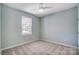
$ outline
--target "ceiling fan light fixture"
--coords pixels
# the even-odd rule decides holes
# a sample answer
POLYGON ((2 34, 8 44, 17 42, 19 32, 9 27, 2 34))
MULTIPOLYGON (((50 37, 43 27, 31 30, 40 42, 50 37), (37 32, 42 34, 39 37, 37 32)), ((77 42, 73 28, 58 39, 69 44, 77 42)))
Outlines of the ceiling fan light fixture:
POLYGON ((39 12, 43 12, 45 10, 43 9, 39 9, 39 12))

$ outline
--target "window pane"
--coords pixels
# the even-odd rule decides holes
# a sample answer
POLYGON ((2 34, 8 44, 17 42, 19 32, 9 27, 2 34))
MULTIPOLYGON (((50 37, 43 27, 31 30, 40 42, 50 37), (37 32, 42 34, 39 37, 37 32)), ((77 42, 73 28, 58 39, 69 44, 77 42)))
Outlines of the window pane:
POLYGON ((22 16, 22 34, 25 35, 32 34, 32 18, 27 18, 29 17, 22 16))

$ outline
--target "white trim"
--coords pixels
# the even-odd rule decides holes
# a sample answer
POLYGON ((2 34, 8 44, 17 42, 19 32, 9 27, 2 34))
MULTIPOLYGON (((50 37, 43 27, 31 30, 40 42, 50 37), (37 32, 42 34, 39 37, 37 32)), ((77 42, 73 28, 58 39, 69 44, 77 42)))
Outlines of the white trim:
POLYGON ((78 47, 66 44, 54 41, 50 41, 46 39, 42 39, 45 41, 53 43, 58 44, 69 47, 77 49, 78 47))
POLYGON ((19 46, 30 43, 38 40, 30 40, 32 41, 27 41, 19 44, 8 47, 4 48, 1 49, 1 51, 12 48, 19 46))
MULTIPOLYGON (((19 46, 30 43, 35 41, 39 41, 37 40, 33 40, 25 42, 15 45, 5 48, 1 49, 1 51, 12 48, 19 46)), ((53 43, 62 45, 73 48, 78 49, 79 49, 79 47, 77 47, 70 45, 66 44, 53 41, 50 41, 46 39, 43 39, 43 41, 45 41, 53 43)), ((42 39, 41 38, 41 40, 42 40, 42 39)))

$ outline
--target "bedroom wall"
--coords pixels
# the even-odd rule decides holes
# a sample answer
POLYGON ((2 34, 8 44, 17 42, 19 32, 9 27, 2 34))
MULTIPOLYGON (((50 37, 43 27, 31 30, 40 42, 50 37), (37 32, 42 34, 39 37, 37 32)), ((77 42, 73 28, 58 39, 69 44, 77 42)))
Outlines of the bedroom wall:
POLYGON ((78 6, 78 48, 79 46, 79 4, 78 6))
POLYGON ((42 18, 41 21, 42 22, 41 25, 42 23, 41 28, 42 26, 41 33, 42 33, 41 36, 43 37, 40 37, 44 40, 46 40, 50 42, 59 42, 57 43, 65 44, 71 46, 77 47, 78 43, 78 38, 77 40, 78 35, 77 37, 78 28, 77 19, 78 21, 77 16, 78 10, 77 12, 77 7, 74 7, 76 8, 72 8, 64 11, 59 12, 54 14, 48 15, 42 18))
POLYGON ((0 6, 0 55, 1 53, 1 4, 0 6))
POLYGON ((1 27, 2 31, 2 39, 1 43, 2 41, 1 45, 2 45, 1 47, 2 49, 16 45, 17 45, 24 42, 29 42, 29 41, 41 39, 46 40, 51 42, 56 41, 54 42, 62 43, 74 46, 77 46, 78 45, 77 34, 78 29, 77 28, 77 24, 78 26, 77 21, 77 8, 72 8, 64 11, 49 15, 46 16, 41 18, 37 18, 37 17, 25 12, 21 11, 11 8, 8 7, 3 5, 2 8, 2 19, 1 24, 2 22, 1 26, 2 25, 1 27), (23 36, 21 33, 21 18, 22 16, 31 17, 33 20, 33 28, 32 26, 33 30, 33 35, 23 36), (40 30, 41 28, 41 32, 40 30))
POLYGON ((36 17, 28 13, 21 11, 11 8, 8 7, 3 5, 2 8, 2 40, 1 44, 2 44, 1 48, 4 49, 2 48, 7 48, 13 46, 15 46, 22 43, 31 41, 35 40, 34 41, 39 39, 39 18, 36 17), (32 32, 33 34, 32 35, 28 35, 24 36, 21 34, 21 18, 22 16, 31 17, 32 18, 32 22, 33 26, 32 24, 33 28, 32 26, 32 32))

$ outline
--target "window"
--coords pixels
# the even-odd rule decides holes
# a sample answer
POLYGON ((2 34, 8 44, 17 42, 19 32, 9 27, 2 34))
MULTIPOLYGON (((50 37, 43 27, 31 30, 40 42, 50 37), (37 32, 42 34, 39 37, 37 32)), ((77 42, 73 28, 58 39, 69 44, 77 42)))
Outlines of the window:
POLYGON ((32 34, 32 18, 27 18, 29 17, 22 16, 22 35, 27 35, 32 34))

